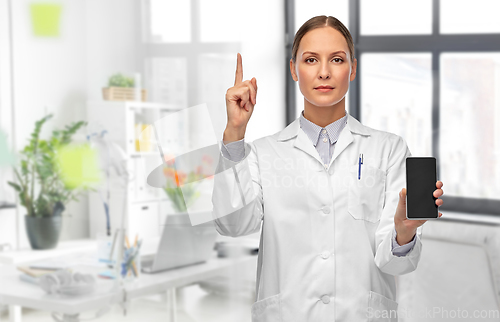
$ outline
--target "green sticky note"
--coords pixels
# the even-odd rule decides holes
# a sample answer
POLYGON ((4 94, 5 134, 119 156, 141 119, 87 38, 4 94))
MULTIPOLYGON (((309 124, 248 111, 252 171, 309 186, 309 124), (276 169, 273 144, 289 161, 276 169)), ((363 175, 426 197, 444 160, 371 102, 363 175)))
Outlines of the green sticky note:
POLYGON ((100 182, 101 180, 101 174, 96 150, 91 147, 87 144, 81 145, 68 145, 58 150, 57 157, 58 163, 59 163, 62 175, 62 179, 66 186, 73 189, 79 187, 87 187, 100 182))
POLYGON ((37 3, 30 4, 32 22, 33 26, 33 31, 35 36, 50 37, 55 37, 59 36, 59 31, 60 17, 62 6, 59 4, 37 3))

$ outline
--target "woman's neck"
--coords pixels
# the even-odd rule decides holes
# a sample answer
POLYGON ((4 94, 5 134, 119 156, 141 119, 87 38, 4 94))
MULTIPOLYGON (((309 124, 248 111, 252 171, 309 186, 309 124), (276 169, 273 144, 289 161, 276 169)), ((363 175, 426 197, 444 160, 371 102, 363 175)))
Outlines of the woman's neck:
POLYGON ((346 115, 345 110, 345 96, 340 102, 335 105, 331 106, 316 106, 312 104, 304 99, 304 117, 308 120, 315 124, 321 127, 325 127, 330 124, 338 120, 346 115))

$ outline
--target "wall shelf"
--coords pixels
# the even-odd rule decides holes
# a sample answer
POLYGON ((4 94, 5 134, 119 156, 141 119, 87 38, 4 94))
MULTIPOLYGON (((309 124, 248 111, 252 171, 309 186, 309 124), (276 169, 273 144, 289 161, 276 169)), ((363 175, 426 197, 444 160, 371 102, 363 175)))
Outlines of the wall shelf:
MULTIPOLYGON (((110 203, 111 233, 120 227, 122 211, 125 211, 125 226, 130 237, 134 238, 136 234, 145 239, 159 237, 167 214, 174 211, 164 189, 149 186, 146 181, 148 174, 163 162, 156 142, 164 142, 163 149, 165 153, 175 153, 173 149, 165 151, 165 145, 171 147, 183 144, 183 142, 176 142, 173 138, 183 139, 187 137, 186 127, 181 124, 178 129, 158 129, 158 138, 151 132, 151 139, 139 146, 143 151, 138 151, 138 145, 137 140, 142 131, 136 129, 136 124, 152 125, 166 115, 182 109, 171 105, 149 102, 121 101, 87 101, 87 116, 90 126, 98 131, 107 130, 107 139, 119 145, 125 152, 127 157, 126 166, 131 178, 126 185, 111 171, 110 203), (125 189, 127 189, 127 196, 125 201, 125 189)), ((106 235, 106 218, 102 199, 106 196, 105 182, 100 189, 101 195, 97 192, 89 192, 89 206, 90 238, 106 235)))

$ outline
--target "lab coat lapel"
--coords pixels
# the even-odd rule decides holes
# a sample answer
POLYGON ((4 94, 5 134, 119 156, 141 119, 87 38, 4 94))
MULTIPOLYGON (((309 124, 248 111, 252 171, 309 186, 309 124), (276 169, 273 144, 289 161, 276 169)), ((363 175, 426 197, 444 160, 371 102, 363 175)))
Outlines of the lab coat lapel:
POLYGON ((303 130, 299 128, 298 134, 293 145, 297 148, 308 154, 314 158, 323 166, 323 162, 318 152, 313 144, 309 138, 303 130))
POLYGON ((354 141, 354 137, 352 133, 359 134, 365 136, 370 136, 370 132, 369 132, 368 128, 363 125, 356 119, 354 117, 347 113, 348 118, 347 123, 345 127, 342 131, 337 141, 333 156, 331 162, 333 162, 350 144, 354 141))
POLYGON ((353 136, 349 128, 349 119, 348 122, 344 128, 341 132, 339 137, 336 143, 335 144, 334 153, 332 156, 331 164, 354 140, 353 136))
POLYGON ((320 157, 318 152, 313 144, 304 131, 300 127, 300 121, 299 117, 298 117, 284 129, 283 129, 279 135, 278 140, 282 142, 292 139, 294 140, 290 142, 295 147, 299 149, 308 154, 318 161, 323 168, 323 162, 320 157))
MULTIPOLYGON (((318 152, 306 134, 300 127, 300 121, 298 117, 284 129, 280 133, 278 137, 278 141, 286 141, 294 138, 293 146, 308 154, 318 161, 323 167, 323 162, 320 157, 318 152)), ((353 133, 369 136, 370 134, 367 128, 364 126, 356 119, 347 113, 348 118, 347 123, 340 135, 336 143, 335 149, 330 164, 354 141, 353 133)))

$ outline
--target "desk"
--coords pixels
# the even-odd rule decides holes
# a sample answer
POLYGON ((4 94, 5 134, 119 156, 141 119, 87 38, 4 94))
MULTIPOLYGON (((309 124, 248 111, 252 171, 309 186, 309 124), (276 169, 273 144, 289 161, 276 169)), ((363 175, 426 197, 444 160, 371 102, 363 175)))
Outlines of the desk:
POLYGON ((48 259, 78 252, 91 252, 97 250, 97 241, 89 239, 83 239, 81 240, 76 240, 59 242, 57 248, 48 250, 37 250, 35 251, 30 248, 0 252, 0 264, 11 265, 17 265, 29 262, 48 259))
MULTIPOLYGON (((129 300, 143 296, 166 292, 166 291, 173 295, 176 287, 186 286, 199 281, 240 269, 240 265, 251 265, 255 270, 257 266, 257 255, 247 255, 235 258, 218 258, 215 251, 212 256, 207 262, 153 274, 141 274, 139 278, 130 284, 125 285, 125 292, 121 289, 114 288, 115 283, 110 280, 99 279, 96 291, 90 295, 75 297, 65 297, 49 295, 36 285, 30 284, 19 279, 20 272, 13 266, 0 267, 0 302, 9 305, 11 322, 21 322, 21 307, 26 307, 72 315, 90 311, 96 311, 114 304, 123 303, 125 295, 127 300, 129 300)), ((173 307, 170 313, 170 319, 175 322, 175 296, 173 296, 173 307)), ((90 268, 81 270, 89 272, 90 268)))
MULTIPOLYGON (((11 265, 18 265, 36 261, 50 259, 76 253, 87 253, 96 252, 98 248, 98 241, 93 239, 81 239, 79 240, 72 240, 59 242, 56 248, 47 250, 33 250, 30 248, 0 252, 0 264, 11 265)), ((152 255, 156 253, 160 239, 160 237, 153 237, 144 241, 141 251, 141 255, 144 256, 152 255)))

